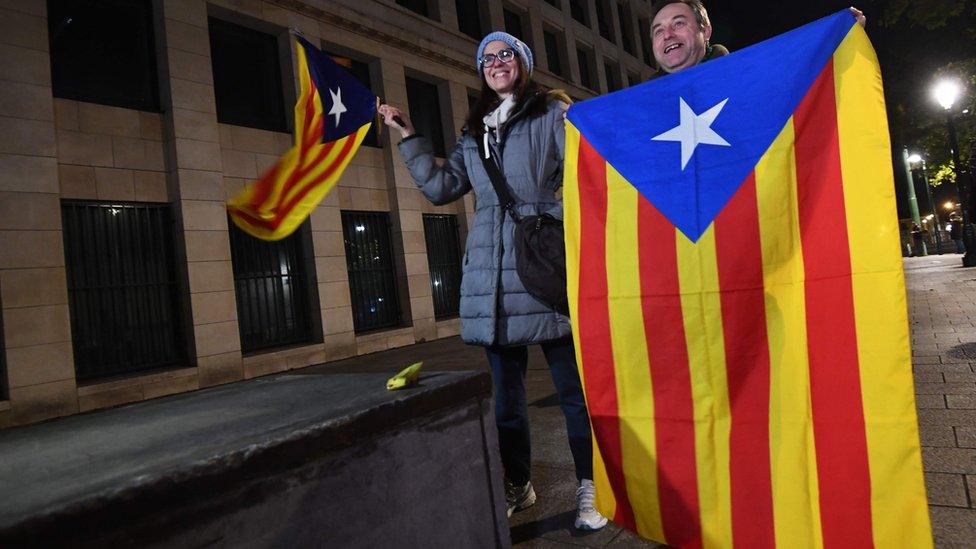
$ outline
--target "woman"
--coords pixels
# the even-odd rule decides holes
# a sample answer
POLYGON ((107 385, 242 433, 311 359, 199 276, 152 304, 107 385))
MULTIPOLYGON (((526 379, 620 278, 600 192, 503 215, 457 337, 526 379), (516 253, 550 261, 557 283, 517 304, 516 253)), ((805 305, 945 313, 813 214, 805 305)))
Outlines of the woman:
POLYGON ((462 337, 466 343, 485 346, 495 385, 495 411, 501 455, 505 471, 508 515, 534 504, 536 497, 530 478, 531 455, 524 378, 527 370, 527 344, 540 344, 550 368, 565 418, 578 484, 576 528, 590 530, 602 528, 608 521, 594 509, 591 432, 575 358, 569 319, 530 296, 517 276, 513 240, 514 222, 501 207, 479 152, 479 140, 489 160, 497 163, 514 198, 519 215, 551 214, 562 219, 562 203, 556 192, 561 187, 564 149, 564 118, 569 99, 560 92, 547 92, 530 79, 534 58, 528 46, 508 33, 493 32, 480 41, 476 61, 482 77, 481 95, 453 152, 442 166, 437 166, 430 142, 417 134, 405 113, 389 104, 379 108, 387 125, 398 130, 403 138, 398 148, 416 184, 430 201, 438 205, 452 202, 474 189, 477 205, 473 226, 468 236, 464 260, 460 309, 462 337))

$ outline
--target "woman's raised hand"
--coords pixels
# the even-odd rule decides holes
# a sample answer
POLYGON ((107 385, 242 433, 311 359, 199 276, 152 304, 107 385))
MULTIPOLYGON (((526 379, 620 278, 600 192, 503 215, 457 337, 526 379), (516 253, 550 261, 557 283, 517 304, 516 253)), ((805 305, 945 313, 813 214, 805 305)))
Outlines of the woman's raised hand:
POLYGON ((378 111, 383 117, 385 124, 390 127, 399 131, 402 138, 405 138, 414 135, 416 132, 409 118, 406 114, 396 107, 388 104, 379 105, 378 111), (399 119, 399 121, 393 119, 395 118, 399 119), (399 122, 403 122, 402 126, 399 122))

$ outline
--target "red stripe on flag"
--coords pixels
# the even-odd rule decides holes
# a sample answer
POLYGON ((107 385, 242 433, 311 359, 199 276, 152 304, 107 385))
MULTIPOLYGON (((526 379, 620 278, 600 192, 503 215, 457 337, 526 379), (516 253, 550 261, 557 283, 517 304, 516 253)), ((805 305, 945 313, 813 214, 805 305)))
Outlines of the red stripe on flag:
MULTIPOLYGON (((250 202, 251 208, 258 209, 268 198, 274 186, 281 161, 280 159, 272 169, 268 172, 256 183, 255 190, 250 202)), ((306 132, 311 124, 313 114, 314 100, 314 93, 310 93, 306 99, 305 118, 302 128, 295 128, 296 133, 301 132, 302 136, 306 132)), ((305 157, 305 148, 304 141, 300 150, 298 166, 301 166, 301 159, 305 157)))
POLYGON ((730 449, 730 477, 733 539, 736 547, 762 548, 775 546, 769 438, 770 365, 766 321, 760 232, 755 173, 749 175, 715 221, 716 249, 721 302, 727 376, 731 415, 730 449))
POLYGON ((658 210, 643 197, 638 197, 639 268, 640 272, 643 316, 654 398, 655 431, 658 461, 658 489, 664 534, 669 545, 692 548, 702 546, 697 479, 694 412, 689 364, 682 311, 677 259, 676 228, 658 210))
POLYGON ((820 513, 825 546, 869 547, 873 545, 869 467, 860 380, 850 257, 838 134, 833 63, 829 62, 795 113, 799 219, 806 277, 805 293, 807 316, 807 332, 814 431, 819 481, 820 513))
POLYGON ((589 258, 580 261, 578 314, 580 350, 585 380, 587 403, 597 442, 605 463, 610 484, 616 500, 616 514, 613 520, 622 526, 636 531, 636 523, 627 492, 623 469, 622 448, 614 363, 610 330, 606 252, 607 192, 606 162, 581 136, 579 149, 578 168, 580 215, 580 258, 589 258))

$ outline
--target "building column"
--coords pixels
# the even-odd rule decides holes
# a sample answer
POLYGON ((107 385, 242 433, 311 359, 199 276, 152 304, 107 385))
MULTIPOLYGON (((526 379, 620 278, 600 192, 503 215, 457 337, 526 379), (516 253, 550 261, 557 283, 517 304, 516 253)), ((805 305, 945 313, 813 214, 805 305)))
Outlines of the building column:
POLYGON ((5 2, 0 11, 0 286, 6 359, 6 379, 0 381, 7 389, 9 402, 0 393, 0 426, 33 422, 78 412, 78 405, 73 356, 71 344, 60 206, 60 197, 46 8, 45 2, 21 1, 5 2))
POLYGON ((184 238, 177 255, 185 267, 184 293, 189 295, 190 343, 191 360, 197 364, 199 385, 203 387, 244 379, 230 249, 220 141, 210 55, 207 5, 204 0, 163 0, 157 22, 160 57, 160 94, 163 107, 169 196, 174 205, 174 216, 184 238))

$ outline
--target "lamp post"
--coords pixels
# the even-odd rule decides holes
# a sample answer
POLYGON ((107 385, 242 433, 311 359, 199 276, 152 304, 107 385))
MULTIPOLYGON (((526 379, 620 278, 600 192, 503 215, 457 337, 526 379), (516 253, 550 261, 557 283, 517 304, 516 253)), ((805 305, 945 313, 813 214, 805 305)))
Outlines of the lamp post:
POLYGON ((913 224, 911 232, 912 256, 923 256, 928 255, 924 241, 921 236, 921 220, 916 195, 913 176, 910 164, 910 157, 907 148, 903 148, 903 163, 906 175, 909 206, 913 224), (917 227, 919 232, 915 232, 917 227))
POLYGON ((913 165, 920 163, 923 180, 935 227, 935 239, 937 254, 942 254, 940 229, 941 225, 941 221, 935 204, 933 200, 931 189, 927 176, 926 164, 924 158, 920 155, 916 153, 907 157, 908 162, 913 165))
POLYGON ((949 137, 949 141, 959 195, 960 207, 963 220, 963 239, 966 250, 963 260, 963 267, 969 267, 976 266, 976 235, 972 226, 969 211, 971 197, 969 186, 962 176, 957 137, 953 117, 952 109, 962 92, 961 87, 957 81, 947 79, 938 82, 933 90, 934 97, 945 111, 949 137))

